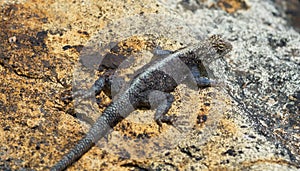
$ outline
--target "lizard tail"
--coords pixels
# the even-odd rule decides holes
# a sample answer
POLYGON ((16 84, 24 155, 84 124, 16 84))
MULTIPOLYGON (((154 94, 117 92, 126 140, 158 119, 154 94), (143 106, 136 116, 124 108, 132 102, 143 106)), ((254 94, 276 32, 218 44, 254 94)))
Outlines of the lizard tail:
MULTIPOLYGON (((79 141, 67 154, 50 169, 50 171, 61 171, 66 169, 66 168, 77 160, 84 154, 100 139, 106 135, 109 131, 111 129, 119 122, 123 119, 124 119, 119 112, 120 104, 116 103, 111 103, 105 110, 101 116, 97 119, 95 123, 91 128, 84 138, 79 141)), ((121 102, 122 106, 124 105, 121 102)))
POLYGON ((62 171, 64 170, 70 165, 78 159, 94 145, 94 143, 93 139, 89 138, 86 136, 77 143, 75 147, 70 150, 67 154, 63 156, 63 158, 53 166, 50 170, 51 171, 62 171))

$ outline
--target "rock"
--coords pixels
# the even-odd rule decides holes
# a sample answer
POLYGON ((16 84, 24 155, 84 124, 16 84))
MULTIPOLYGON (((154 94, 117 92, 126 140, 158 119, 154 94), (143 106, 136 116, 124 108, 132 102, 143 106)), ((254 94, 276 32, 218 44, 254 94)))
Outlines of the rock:
MULTIPOLYGON (((202 39, 212 34, 220 34, 233 43, 233 51, 222 61, 217 61, 208 67, 215 77, 225 81, 225 86, 197 92, 193 94, 181 87, 174 93, 186 104, 195 104, 186 108, 178 100, 173 106, 172 112, 190 110, 197 108, 194 112, 186 112, 196 116, 195 127, 172 149, 168 149, 153 157, 133 159, 120 157, 96 147, 92 149, 73 165, 70 170, 112 169, 117 170, 143 169, 164 170, 218 170, 222 169, 253 170, 298 170, 300 163, 299 105, 300 93, 300 36, 284 19, 283 12, 278 9, 272 1, 244 0, 170 1, 119 2, 74 2, 47 1, 38 3, 30 0, 14 2, 0 2, 1 7, 0 58, 0 71, 2 76, 0 83, 0 130, 1 136, 0 149, 0 170, 23 170, 27 169, 44 170, 53 164, 84 135, 84 126, 75 116, 76 105, 61 99, 71 89, 73 73, 82 49, 101 30, 106 29, 106 24, 136 14, 146 16, 150 14, 166 14, 179 19, 175 21, 153 19, 153 26, 162 21, 167 21, 164 25, 174 29, 181 29, 177 24, 192 31, 185 34, 169 34, 162 45, 171 49, 173 44, 184 46, 197 38, 202 39)), ((131 132, 129 128, 136 128, 140 126, 125 122, 120 125, 129 125, 126 134, 134 137, 137 132, 137 138, 149 136, 140 130, 131 132)), ((95 81, 97 75, 88 78, 95 81)), ((164 31, 157 34, 168 35, 164 31)), ((105 107, 100 106, 99 113, 105 107)), ((150 125, 149 130, 156 129, 150 125)), ((157 131, 152 135, 159 135, 157 131)))

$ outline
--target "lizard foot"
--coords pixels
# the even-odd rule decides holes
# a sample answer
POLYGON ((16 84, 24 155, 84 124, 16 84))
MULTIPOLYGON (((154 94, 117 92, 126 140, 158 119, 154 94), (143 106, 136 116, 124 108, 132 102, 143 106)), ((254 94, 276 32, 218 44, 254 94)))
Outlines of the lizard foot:
POLYGON ((158 118, 155 120, 156 122, 159 127, 159 132, 161 132, 162 123, 166 123, 167 124, 175 127, 174 124, 176 122, 177 118, 177 116, 173 115, 162 115, 162 116, 158 118))
POLYGON ((169 125, 173 125, 173 124, 177 119, 178 118, 174 115, 162 115, 160 118, 156 119, 156 123, 160 126, 163 124, 161 123, 165 123, 169 125))

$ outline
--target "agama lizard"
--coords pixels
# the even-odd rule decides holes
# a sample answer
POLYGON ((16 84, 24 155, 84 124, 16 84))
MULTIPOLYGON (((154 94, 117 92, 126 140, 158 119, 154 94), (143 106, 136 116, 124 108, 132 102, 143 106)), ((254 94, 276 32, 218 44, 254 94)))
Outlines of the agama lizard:
MULTIPOLYGON (((176 86, 183 83, 188 85, 192 82, 198 87, 206 87, 216 83, 211 79, 201 76, 199 66, 201 62, 209 63, 222 57, 232 50, 232 45, 223 39, 218 35, 213 35, 205 40, 178 50, 164 54, 164 56, 153 61, 143 67, 142 72, 137 75, 131 82, 127 88, 104 110, 103 114, 99 117, 86 135, 59 161, 51 168, 51 171, 63 170, 77 160, 91 148, 98 140, 102 138, 118 123, 125 118, 136 109, 147 107, 156 108, 155 117, 156 122, 159 124, 163 122, 171 122, 175 118, 170 116, 165 115, 169 110, 174 99, 173 95, 169 94, 176 88, 176 86)), ((98 92, 102 90, 105 85, 110 81, 102 77, 101 76, 92 87, 93 91, 98 92)))

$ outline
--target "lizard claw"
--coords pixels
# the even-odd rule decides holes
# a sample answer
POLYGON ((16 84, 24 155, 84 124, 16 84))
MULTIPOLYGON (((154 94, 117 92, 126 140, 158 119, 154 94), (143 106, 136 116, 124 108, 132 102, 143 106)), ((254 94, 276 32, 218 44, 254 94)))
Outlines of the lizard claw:
POLYGON ((178 116, 172 115, 164 115, 160 117, 161 118, 156 119, 156 123, 158 124, 159 128, 159 132, 161 132, 160 129, 162 127, 162 123, 166 123, 166 124, 174 126, 175 121, 176 123, 177 117, 178 116))
POLYGON ((173 125, 173 123, 177 120, 177 116, 173 115, 163 115, 160 119, 161 122, 164 123, 168 124, 169 125, 173 125))

